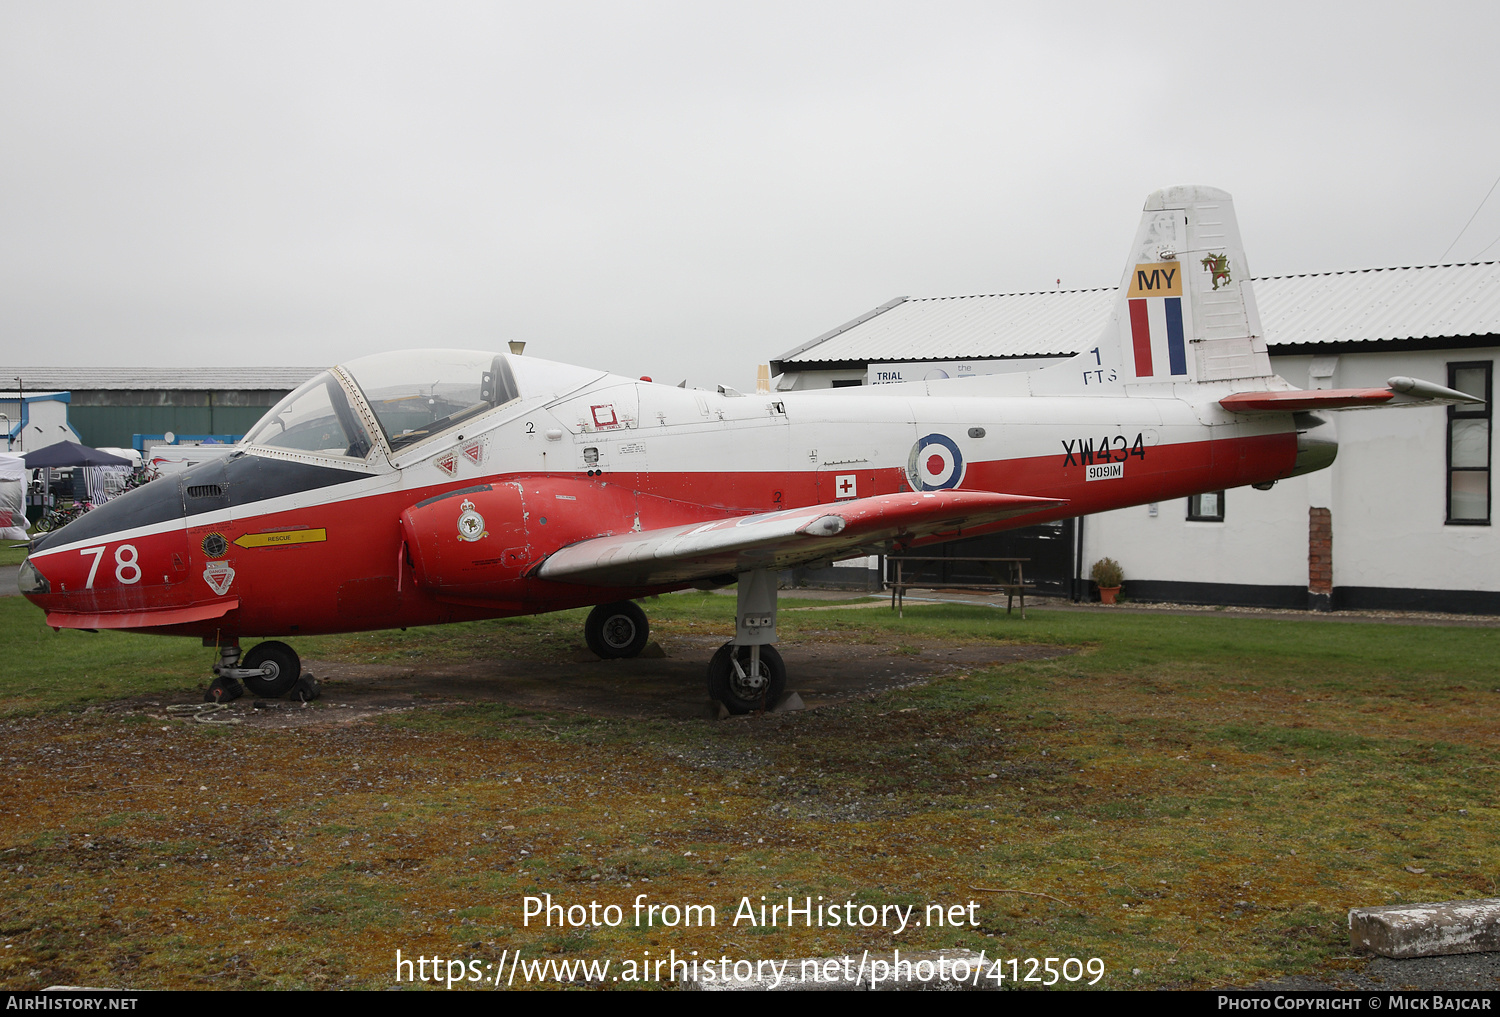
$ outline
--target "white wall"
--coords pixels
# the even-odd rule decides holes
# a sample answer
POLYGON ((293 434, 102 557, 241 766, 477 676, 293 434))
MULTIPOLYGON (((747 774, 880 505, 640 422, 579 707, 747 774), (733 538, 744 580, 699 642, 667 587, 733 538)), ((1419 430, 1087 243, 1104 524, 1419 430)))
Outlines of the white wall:
POLYGON ((820 371, 816 370, 790 371, 776 377, 773 384, 774 391, 802 391, 832 388, 835 381, 851 381, 863 385, 866 378, 866 371, 862 369, 820 371))
MULTIPOLYGON (((1348 412, 1339 417, 1340 453, 1333 469, 1333 533, 1334 585, 1500 591, 1500 537, 1493 526, 1445 525, 1447 412, 1441 408, 1348 412)), ((1446 385, 1448 362, 1500 361, 1500 348, 1427 353, 1342 355, 1334 379, 1335 387, 1379 386, 1393 375, 1407 375, 1446 385)))
MULTIPOLYGON (((80 438, 67 422, 68 403, 54 398, 33 398, 28 392, 26 411, 26 425, 23 431, 17 435, 14 446, 9 450, 14 453, 33 452, 62 441, 78 442, 80 438)), ((13 417, 12 424, 17 422, 13 417)))
POLYGON ((1094 561, 1107 556, 1120 562, 1127 580, 1138 580, 1306 587, 1308 526, 1306 484, 1303 478, 1293 478, 1266 492, 1243 488, 1226 492, 1223 523, 1187 521, 1187 498, 1158 502, 1158 516, 1151 518, 1148 506, 1138 506, 1086 517, 1084 528, 1084 575, 1094 561))

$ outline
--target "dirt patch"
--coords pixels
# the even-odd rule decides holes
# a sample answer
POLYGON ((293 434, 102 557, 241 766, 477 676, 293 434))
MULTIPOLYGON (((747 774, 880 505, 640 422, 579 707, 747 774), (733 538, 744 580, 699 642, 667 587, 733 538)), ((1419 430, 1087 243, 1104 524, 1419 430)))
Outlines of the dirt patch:
MULTIPOLYGON (((302 666, 322 683, 322 698, 311 705, 282 700, 263 701, 248 694, 204 721, 240 720, 244 724, 272 727, 346 723, 385 713, 462 703, 493 702, 530 710, 566 712, 605 717, 690 719, 714 717, 705 689, 706 664, 721 638, 673 638, 664 648, 665 656, 603 661, 584 651, 551 660, 508 659, 416 666, 305 661, 302 666)), ((788 691, 796 691, 809 709, 899 689, 951 671, 1061 656, 1073 652, 1065 647, 997 644, 959 645, 902 643, 902 647, 807 642, 779 644, 788 672, 788 691)), ((115 704, 115 708, 163 711, 168 704, 159 697, 115 704)), ((175 718, 192 723, 193 717, 175 713, 175 718)))

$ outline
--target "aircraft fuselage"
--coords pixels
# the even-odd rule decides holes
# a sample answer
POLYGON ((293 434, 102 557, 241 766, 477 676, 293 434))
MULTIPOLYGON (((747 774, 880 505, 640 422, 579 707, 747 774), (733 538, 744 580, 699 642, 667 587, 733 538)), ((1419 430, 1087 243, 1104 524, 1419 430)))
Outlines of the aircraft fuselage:
POLYGON ((1291 413, 1239 418, 1219 408, 1207 386, 1195 386, 1193 401, 1173 396, 984 396, 978 379, 869 391, 730 396, 597 375, 563 396, 526 398, 481 415, 445 439, 412 451, 375 448, 362 463, 252 447, 119 498, 36 543, 30 562, 48 588, 27 593, 59 627, 132 628, 217 639, 362 630, 544 612, 682 588, 683 583, 622 589, 545 580, 532 574, 551 552, 589 538, 917 490, 988 491, 1055 499, 1063 504, 1000 523, 912 541, 917 544, 1283 478, 1297 472, 1298 438, 1291 413))

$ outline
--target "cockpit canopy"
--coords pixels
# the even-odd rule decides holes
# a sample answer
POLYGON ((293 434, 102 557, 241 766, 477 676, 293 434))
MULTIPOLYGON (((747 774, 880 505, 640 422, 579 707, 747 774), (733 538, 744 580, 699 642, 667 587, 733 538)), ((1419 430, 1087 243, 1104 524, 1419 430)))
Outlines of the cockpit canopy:
POLYGON ((474 416, 517 399, 520 395, 505 355, 461 350, 393 352, 357 359, 344 368, 353 377, 379 423, 393 451, 426 439, 474 416))
POLYGON ((245 437, 246 444, 329 456, 364 459, 372 448, 369 435, 351 406, 343 387, 332 372, 325 371, 294 391, 269 411, 245 437))
POLYGON ((246 437, 247 444, 341 458, 366 459, 373 441, 341 380, 340 374, 356 383, 355 395, 364 399, 393 451, 421 442, 479 414, 518 399, 520 395, 506 355, 465 350, 425 350, 379 354, 354 360, 337 371, 325 371, 286 397, 264 417, 246 437))

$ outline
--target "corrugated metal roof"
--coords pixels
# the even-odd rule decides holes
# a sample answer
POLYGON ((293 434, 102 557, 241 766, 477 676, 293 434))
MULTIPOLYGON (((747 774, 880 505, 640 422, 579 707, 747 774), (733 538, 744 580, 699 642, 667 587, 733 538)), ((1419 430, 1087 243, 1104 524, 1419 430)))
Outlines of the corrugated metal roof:
POLYGON ((26 390, 40 389, 65 391, 110 390, 187 390, 191 391, 272 390, 280 391, 295 389, 325 368, 313 367, 170 368, 100 367, 84 368, 64 367, 5 367, 2 380, 12 382, 18 374, 26 390))
MULTIPOLYGON (((1269 346, 1490 335, 1500 333, 1500 261, 1458 265, 1393 268, 1254 278, 1254 290, 1269 346)), ((905 299, 779 357, 776 362, 788 367, 829 362, 869 362, 1065 355, 1087 348, 1105 327, 1118 288, 905 299)))
POLYGON ((1480 336, 1500 333, 1500 261, 1460 265, 1374 269, 1310 275, 1286 276, 1255 280, 1255 292, 1270 345, 1480 336))

